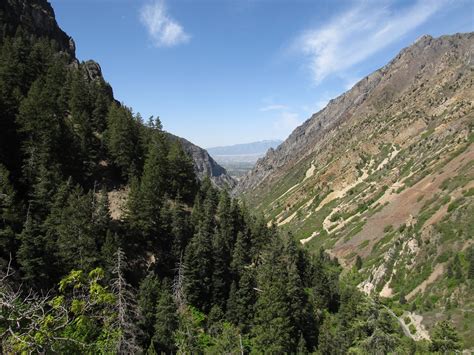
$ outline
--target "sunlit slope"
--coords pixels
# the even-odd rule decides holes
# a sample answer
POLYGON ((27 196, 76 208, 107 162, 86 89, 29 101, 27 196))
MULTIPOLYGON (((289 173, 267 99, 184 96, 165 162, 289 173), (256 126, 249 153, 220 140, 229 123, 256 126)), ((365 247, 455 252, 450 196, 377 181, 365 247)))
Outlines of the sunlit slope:
POLYGON ((363 79, 345 94, 332 101, 295 131, 277 150, 270 152, 240 184, 237 190, 249 204, 263 212, 269 221, 289 231, 311 250, 327 249, 347 266, 353 265, 358 255, 363 260, 360 285, 366 292, 397 300, 402 296, 416 310, 424 315, 426 326, 450 313, 462 332, 466 335, 473 330, 470 312, 466 317, 462 310, 473 306, 469 269, 474 232, 474 86, 474 70, 472 56, 474 37, 473 33, 433 38, 426 35, 406 49, 385 67, 363 79))

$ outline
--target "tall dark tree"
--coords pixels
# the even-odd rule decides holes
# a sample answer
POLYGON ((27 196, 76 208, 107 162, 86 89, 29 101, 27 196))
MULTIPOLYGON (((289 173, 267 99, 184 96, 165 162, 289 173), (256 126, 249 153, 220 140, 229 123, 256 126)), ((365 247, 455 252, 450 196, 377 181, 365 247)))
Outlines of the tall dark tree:
POLYGON ((114 103, 110 106, 107 118, 106 144, 108 152, 112 159, 112 163, 119 169, 122 177, 126 180, 132 175, 137 174, 140 164, 138 157, 140 153, 139 134, 139 126, 130 109, 126 107, 114 103))
POLYGON ((212 298, 212 271, 213 273, 212 237, 208 232, 201 227, 192 238, 186 249, 184 261, 184 288, 187 302, 205 312, 210 310, 212 298))
POLYGON ((155 323, 153 341, 155 349, 163 353, 172 353, 176 351, 174 335, 176 330, 178 329, 179 323, 176 307, 168 284, 165 283, 161 288, 159 296, 156 305, 155 323))
POLYGON ((289 299, 287 292, 288 276, 286 270, 286 266, 283 260, 283 247, 281 241, 274 241, 272 246, 265 253, 262 257, 263 261, 258 271, 257 286, 259 291, 258 298, 255 308, 254 326, 252 329, 252 334, 253 350, 259 352, 283 353, 294 351, 292 335, 295 330, 291 320, 291 311, 289 299))
POLYGON ((167 158, 168 160, 168 166, 170 175, 169 178, 169 183, 168 187, 170 191, 170 196, 176 198, 181 199, 186 202, 190 203, 194 197, 197 187, 197 183, 192 159, 185 153, 182 146, 179 141, 170 141, 170 146, 167 158))

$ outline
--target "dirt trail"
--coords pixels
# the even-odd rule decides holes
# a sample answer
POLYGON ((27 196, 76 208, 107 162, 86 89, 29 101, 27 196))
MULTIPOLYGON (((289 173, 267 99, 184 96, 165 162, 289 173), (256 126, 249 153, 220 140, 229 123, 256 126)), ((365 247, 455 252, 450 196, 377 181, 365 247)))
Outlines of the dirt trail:
POLYGON ((416 330, 415 334, 413 334, 412 339, 416 341, 425 340, 430 340, 430 337, 428 332, 425 328, 422 323, 423 320, 423 316, 410 312, 405 312, 402 316, 400 320, 404 323, 405 316, 409 318, 411 322, 409 323, 414 326, 416 330))

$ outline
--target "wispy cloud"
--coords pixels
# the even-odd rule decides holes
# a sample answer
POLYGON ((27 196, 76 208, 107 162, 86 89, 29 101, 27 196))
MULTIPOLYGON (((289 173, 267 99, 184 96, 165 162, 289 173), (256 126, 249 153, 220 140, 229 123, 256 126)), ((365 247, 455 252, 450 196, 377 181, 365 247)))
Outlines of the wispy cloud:
POLYGON ((340 73, 363 61, 383 48, 400 39, 406 34, 419 26, 435 13, 441 9, 448 0, 419 0, 408 8, 394 10, 390 1, 365 1, 357 4, 345 12, 336 17, 324 26, 306 31, 295 40, 293 45, 296 50, 307 57, 309 67, 312 72, 313 79, 316 85, 330 75, 340 73))
POLYGON ((285 105, 275 104, 271 104, 273 105, 268 105, 260 108, 259 111, 264 112, 270 111, 287 110, 289 107, 285 105))
POLYGON ((155 46, 160 47, 169 47, 188 42, 191 36, 186 33, 181 25, 173 19, 170 16, 167 12, 166 5, 164 0, 154 0, 143 6, 140 11, 140 19, 147 29, 149 34, 152 39, 155 46))

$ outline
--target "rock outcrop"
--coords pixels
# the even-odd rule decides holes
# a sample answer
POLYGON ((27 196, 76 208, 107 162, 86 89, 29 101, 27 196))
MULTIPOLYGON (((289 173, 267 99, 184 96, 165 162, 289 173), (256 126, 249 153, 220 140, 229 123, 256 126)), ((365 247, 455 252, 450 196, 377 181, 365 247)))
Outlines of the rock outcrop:
POLYGON ((39 37, 46 37, 54 40, 58 43, 60 50, 68 53, 74 59, 76 49, 74 40, 63 31, 58 25, 55 18, 54 10, 47 0, 2 0, 0 3, 0 22, 6 26, 0 30, 11 35, 15 34, 19 29, 39 37))
POLYGON ((185 151, 193 160, 195 172, 198 178, 202 180, 206 177, 210 178, 214 185, 220 188, 226 188, 231 189, 235 186, 236 182, 227 172, 227 171, 214 160, 205 149, 195 145, 184 138, 169 134, 170 138, 178 140, 182 145, 185 151))

